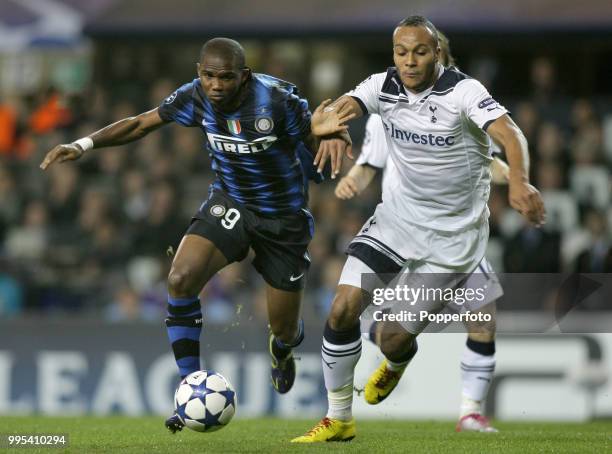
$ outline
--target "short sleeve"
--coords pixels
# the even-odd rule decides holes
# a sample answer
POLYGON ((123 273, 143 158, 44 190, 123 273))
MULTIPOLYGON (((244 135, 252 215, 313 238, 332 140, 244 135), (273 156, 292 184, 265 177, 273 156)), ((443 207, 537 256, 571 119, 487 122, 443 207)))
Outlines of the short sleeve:
POLYGON ((175 122, 183 126, 197 126, 194 116, 194 103, 193 99, 194 85, 193 81, 182 86, 167 97, 161 104, 158 109, 159 114, 161 119, 166 122, 175 122))
POLYGON ((361 106, 364 115, 369 114, 379 114, 379 95, 386 77, 386 73, 379 73, 370 76, 362 82, 353 90, 345 94, 354 98, 361 106))
POLYGON ((384 125, 379 115, 373 114, 369 118, 366 124, 365 136, 361 152, 356 162, 357 165, 367 165, 381 169, 385 167, 386 162, 389 155, 387 145, 384 125))
POLYGON ((286 134, 295 139, 296 140, 303 140, 310 134, 311 116, 311 112, 309 111, 308 102, 304 99, 299 97, 297 89, 294 89, 287 97, 285 101, 285 120, 286 134))
POLYGON ((460 109, 466 114, 466 116, 482 129, 486 130, 491 123, 508 112, 506 108, 500 104, 491 96, 487 90, 481 83, 474 79, 466 79, 458 84, 455 90, 455 96, 460 109))

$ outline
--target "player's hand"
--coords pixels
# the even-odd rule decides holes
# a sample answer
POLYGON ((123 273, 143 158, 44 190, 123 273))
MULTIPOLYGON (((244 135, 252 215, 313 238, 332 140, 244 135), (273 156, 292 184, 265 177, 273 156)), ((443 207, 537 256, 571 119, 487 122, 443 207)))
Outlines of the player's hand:
POLYGON ((536 188, 524 180, 515 178, 509 179, 509 199, 510 205, 528 220, 533 226, 540 227, 546 222, 546 216, 545 209, 541 195, 536 188))
POLYGON ((61 163, 68 160, 74 160, 78 159, 83 155, 84 151, 79 145, 75 144, 61 144, 52 149, 45 157, 40 166, 41 170, 46 170, 50 165, 57 161, 57 162, 61 163))
POLYGON ((338 183, 335 189, 335 196, 343 200, 348 200, 359 194, 359 189, 357 183, 355 179, 349 175, 342 177, 338 183))
POLYGON ((317 171, 321 174, 328 159, 331 161, 331 178, 335 179, 336 175, 340 172, 342 161, 342 159, 345 153, 353 160, 352 150, 351 145, 347 143, 345 139, 332 137, 334 138, 325 138, 320 141, 319 147, 313 163, 317 167, 317 171))
POLYGON ((346 122, 354 118, 356 114, 351 112, 350 104, 345 100, 336 101, 333 105, 331 99, 327 99, 320 104, 315 110, 311 119, 311 130, 313 134, 320 137, 348 130, 346 122))

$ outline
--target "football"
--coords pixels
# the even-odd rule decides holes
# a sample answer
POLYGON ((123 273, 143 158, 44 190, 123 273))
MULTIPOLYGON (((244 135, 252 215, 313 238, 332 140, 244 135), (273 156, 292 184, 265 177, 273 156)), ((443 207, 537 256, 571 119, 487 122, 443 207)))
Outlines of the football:
POLYGON ((190 374, 181 381, 175 393, 174 403, 176 412, 184 424, 192 430, 200 432, 210 432, 218 430, 227 425, 235 414, 236 406, 236 394, 230 382, 223 376, 211 370, 202 370, 190 374))

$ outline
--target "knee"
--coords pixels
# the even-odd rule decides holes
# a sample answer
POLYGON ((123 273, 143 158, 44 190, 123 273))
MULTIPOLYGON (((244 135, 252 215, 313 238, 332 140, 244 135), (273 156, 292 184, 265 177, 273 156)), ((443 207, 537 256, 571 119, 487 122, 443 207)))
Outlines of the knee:
POLYGON ((168 276, 168 291, 171 296, 176 297, 192 297, 199 294, 200 289, 194 288, 194 280, 192 279, 190 270, 186 268, 182 269, 174 268, 173 266, 168 276))
POLYGON ((359 296, 355 297, 356 293, 354 292, 349 293, 343 292, 338 292, 334 298, 328 320, 329 327, 336 331, 345 331, 352 328, 358 323, 361 312, 361 301, 359 296))

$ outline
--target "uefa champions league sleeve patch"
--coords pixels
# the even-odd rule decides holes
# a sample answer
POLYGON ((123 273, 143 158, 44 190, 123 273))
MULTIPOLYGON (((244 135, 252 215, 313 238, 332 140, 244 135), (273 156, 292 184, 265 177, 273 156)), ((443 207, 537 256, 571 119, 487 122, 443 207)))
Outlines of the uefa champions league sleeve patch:
POLYGON ((172 103, 176 98, 178 94, 178 91, 175 91, 164 100, 165 103, 168 104, 172 103))

